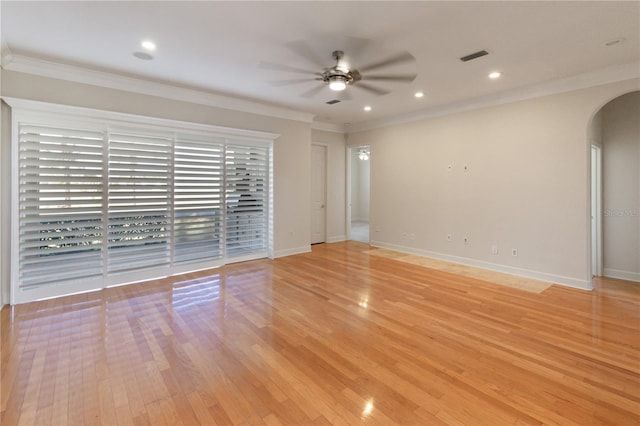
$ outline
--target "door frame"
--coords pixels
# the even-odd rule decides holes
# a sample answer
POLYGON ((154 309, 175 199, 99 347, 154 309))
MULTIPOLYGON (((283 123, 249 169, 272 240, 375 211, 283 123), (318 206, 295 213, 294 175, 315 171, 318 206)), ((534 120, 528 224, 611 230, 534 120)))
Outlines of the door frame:
POLYGON ((603 265, 602 230, 602 148, 591 143, 590 157, 591 185, 590 183, 591 203, 591 272, 592 276, 602 276, 603 265))

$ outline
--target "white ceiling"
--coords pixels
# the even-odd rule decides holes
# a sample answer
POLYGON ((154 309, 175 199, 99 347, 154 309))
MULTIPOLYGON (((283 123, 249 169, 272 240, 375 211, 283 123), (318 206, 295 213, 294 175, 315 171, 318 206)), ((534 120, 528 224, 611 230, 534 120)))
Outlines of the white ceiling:
POLYGON ((640 1, 460 2, 456 1, 388 2, 240 2, 166 2, 154 1, 100 2, 96 1, 32 2, 3 0, 1 4, 3 55, 27 56, 242 98, 314 114, 317 120, 338 124, 359 123, 418 112, 610 67, 637 62, 640 58, 640 1), (375 73, 418 73, 412 83, 372 83, 391 92, 380 97, 355 87, 347 87, 352 99, 332 106, 324 103, 337 97, 327 87, 311 98, 299 96, 320 83, 313 81, 277 87, 272 81, 302 78, 304 74, 266 69, 264 61, 315 71, 322 71, 307 58, 316 55, 329 67, 334 65, 330 52, 339 48, 345 51, 352 66, 359 67, 382 60, 404 51, 410 52, 417 60, 379 70, 375 73), (143 39, 152 39, 157 45, 153 61, 144 61, 133 57, 143 39), (489 55, 468 63, 460 62, 459 57, 482 49, 488 50, 489 55), (486 75, 493 70, 503 71, 503 77, 498 80, 489 80, 486 75), (306 45, 308 54, 302 55, 291 46, 306 45), (605 42, 624 37, 624 42, 606 47, 605 42), (423 89, 425 97, 417 100, 412 94, 423 89), (372 105, 373 111, 363 112, 364 105, 372 105))

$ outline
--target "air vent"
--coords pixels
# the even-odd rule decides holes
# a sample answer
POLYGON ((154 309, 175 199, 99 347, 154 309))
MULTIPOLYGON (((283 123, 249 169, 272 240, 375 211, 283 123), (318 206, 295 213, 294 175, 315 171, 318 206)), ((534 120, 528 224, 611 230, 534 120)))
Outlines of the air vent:
POLYGON ((340 102, 340 100, 335 99, 333 100, 327 101, 326 104, 332 105, 340 102))
POLYGON ((464 56, 460 58, 461 61, 466 62, 482 57, 488 55, 488 52, 484 50, 480 50, 482 51, 475 52, 471 54, 464 56))

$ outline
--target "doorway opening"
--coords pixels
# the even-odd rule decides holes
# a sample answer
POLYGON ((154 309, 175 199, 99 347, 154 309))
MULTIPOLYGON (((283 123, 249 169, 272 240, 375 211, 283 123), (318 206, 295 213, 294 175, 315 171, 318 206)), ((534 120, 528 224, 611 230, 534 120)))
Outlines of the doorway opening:
POLYGON ((350 227, 350 239, 356 241, 370 243, 370 236, 369 232, 370 228, 370 215, 369 211, 370 199, 370 159, 371 157, 370 146, 365 145, 350 148, 350 215, 349 219, 350 227))
POLYGON ((631 281, 640 282, 640 122, 636 119, 640 113, 640 91, 635 91, 614 98, 600 108, 591 119, 588 130, 591 156, 590 167, 590 211, 591 215, 590 238, 590 271, 593 276, 601 276, 631 281))

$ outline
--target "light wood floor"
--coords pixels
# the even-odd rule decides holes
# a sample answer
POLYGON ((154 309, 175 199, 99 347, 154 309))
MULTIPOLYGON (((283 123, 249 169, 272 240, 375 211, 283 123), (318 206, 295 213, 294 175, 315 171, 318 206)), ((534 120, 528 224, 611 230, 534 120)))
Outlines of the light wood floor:
POLYGON ((513 275, 456 263, 391 250, 379 248, 373 248, 367 252, 372 255, 381 256, 416 265, 423 266, 428 268, 451 273, 511 287, 530 292, 539 293, 549 288, 552 284, 534 279, 521 277, 513 275))
POLYGON ((593 293, 555 286, 537 294, 369 254, 364 243, 347 242, 313 246, 313 253, 272 260, 260 260, 169 279, 3 309, 1 313, 1 424, 106 424, 244 424, 251 425, 354 424, 589 425, 640 425, 640 284, 602 279, 593 293))

